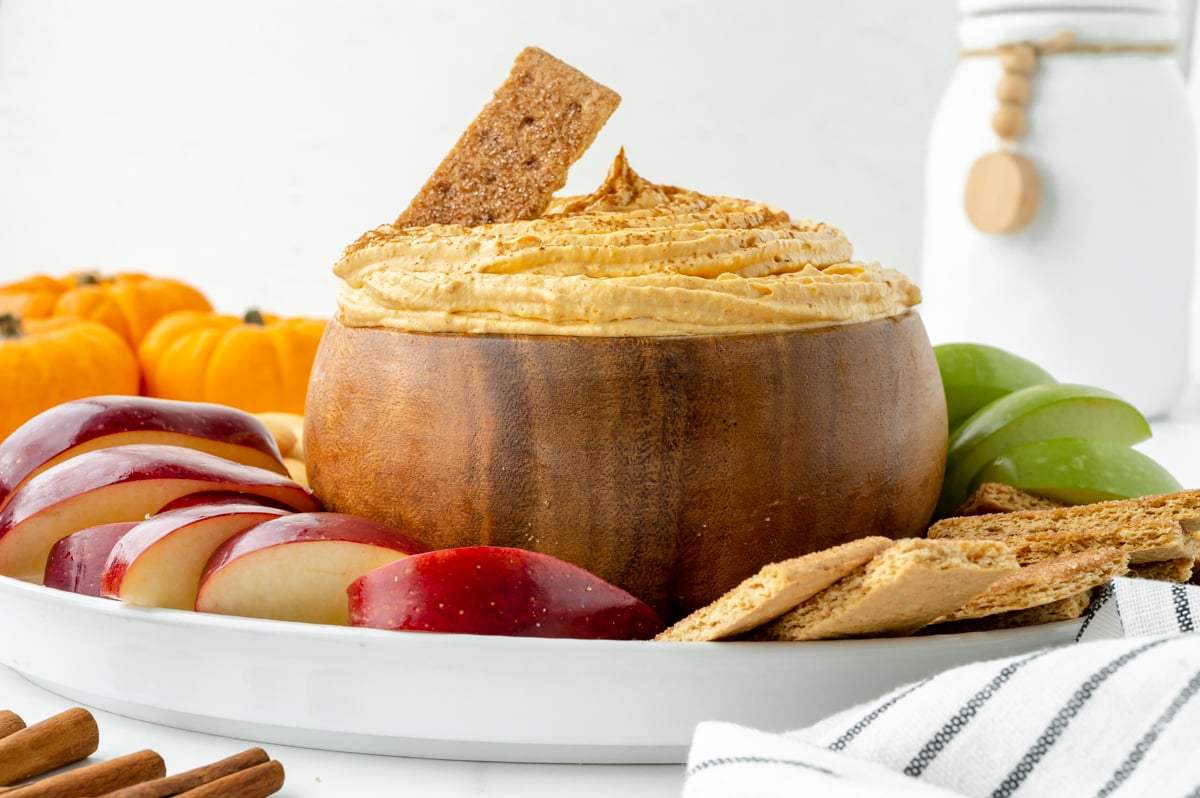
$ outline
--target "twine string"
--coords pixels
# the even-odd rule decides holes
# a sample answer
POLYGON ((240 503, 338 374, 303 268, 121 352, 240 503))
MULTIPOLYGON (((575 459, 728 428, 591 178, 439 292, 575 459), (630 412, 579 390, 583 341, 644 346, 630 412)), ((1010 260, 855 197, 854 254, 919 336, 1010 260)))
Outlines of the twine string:
POLYGON ((1019 42, 1009 43, 990 48, 960 50, 960 57, 966 58, 998 56, 1015 47, 1028 46, 1039 56, 1066 54, 1111 55, 1138 54, 1167 55, 1175 53, 1178 46, 1173 42, 1078 42, 1074 31, 1064 30, 1049 38, 1038 42, 1019 42))

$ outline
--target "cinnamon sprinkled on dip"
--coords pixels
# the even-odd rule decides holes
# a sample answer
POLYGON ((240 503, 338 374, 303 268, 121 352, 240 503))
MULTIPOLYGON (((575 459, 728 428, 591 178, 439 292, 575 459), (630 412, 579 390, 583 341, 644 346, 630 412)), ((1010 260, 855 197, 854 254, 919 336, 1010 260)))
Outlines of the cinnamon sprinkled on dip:
POLYGON ((601 187, 592 195, 556 199, 539 219, 477 226, 379 227, 351 245, 333 270, 343 280, 338 297, 341 322, 349 326, 383 326, 407 331, 602 336, 662 336, 769 332, 858 322, 901 314, 921 301, 919 291, 902 273, 851 260, 852 246, 840 230, 822 223, 790 219, 786 213, 766 205, 649 183, 633 172, 621 152, 601 187))

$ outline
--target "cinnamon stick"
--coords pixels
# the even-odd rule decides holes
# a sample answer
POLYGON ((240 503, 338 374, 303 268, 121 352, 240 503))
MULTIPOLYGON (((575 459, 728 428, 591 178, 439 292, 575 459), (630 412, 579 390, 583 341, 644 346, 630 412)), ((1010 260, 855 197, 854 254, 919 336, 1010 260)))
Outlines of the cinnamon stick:
POLYGON ((8 710, 0 711, 0 738, 6 737, 25 728, 26 725, 20 716, 13 712, 8 710))
POLYGON ((245 751, 215 762, 171 776, 144 782, 106 793, 98 798, 166 798, 196 788, 237 772, 269 761, 269 757, 262 748, 252 748, 245 751))
POLYGON ((5 798, 84 798, 152 779, 162 778, 165 774, 165 763, 155 751, 144 750, 132 754, 74 769, 33 782, 4 793, 5 798))
POLYGON ((224 798, 235 795, 239 798, 264 798, 278 791, 284 784, 284 770, 281 764, 274 759, 228 775, 188 791, 177 794, 176 798, 224 798))
POLYGON ((76 707, 6 736, 0 739, 0 785, 10 785, 84 758, 95 752, 99 745, 99 732, 94 717, 87 710, 76 707))

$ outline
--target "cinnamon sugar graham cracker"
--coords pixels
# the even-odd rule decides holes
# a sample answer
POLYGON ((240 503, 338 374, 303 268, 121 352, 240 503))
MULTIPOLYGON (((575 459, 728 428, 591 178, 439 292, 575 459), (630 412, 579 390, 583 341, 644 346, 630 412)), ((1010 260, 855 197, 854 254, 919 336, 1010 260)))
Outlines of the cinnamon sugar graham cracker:
POLYGON ((1193 579, 1195 560, 1192 556, 1131 565, 1127 576, 1162 581, 1168 581, 1184 583, 1193 579))
POLYGON ((989 482, 981 484, 953 514, 955 516, 966 516, 1031 510, 1050 509, 1063 506, 1062 503, 1026 492, 1002 483, 989 482))
POLYGON ((1008 546, 1001 541, 979 540, 933 540, 909 538, 896 541, 868 563, 771 623, 752 632, 749 637, 760 640, 809 640, 857 636, 886 636, 910 634, 962 606, 985 591, 994 581, 1017 571, 1017 562, 1008 546))
POLYGON ((1200 525, 1200 490, 1186 490, 1175 493, 1049 509, 946 518, 934 523, 928 531, 929 538, 980 538, 1007 539, 1032 533, 1054 534, 1081 533, 1100 527, 1130 528, 1157 522, 1174 522, 1182 525, 1189 537, 1200 525))
POLYGON ((1086 528, 1058 530, 1037 528, 998 530, 969 539, 991 539, 1004 541, 1012 547, 1019 562, 1024 565, 1097 548, 1115 548, 1129 554, 1131 564, 1139 565, 1180 558, 1196 557, 1200 543, 1194 534, 1188 534, 1178 522, 1163 520, 1086 528))
POLYGON ((584 153, 621 100, 618 94, 540 49, 530 47, 518 54, 510 74, 393 226, 398 227, 450 224, 469 226, 536 218, 543 212, 554 193, 565 185, 568 168, 584 153))
POLYGON ((1108 547, 1126 551, 1133 565, 1200 557, 1200 536, 1194 531, 1196 522, 1185 514, 1192 510, 1173 510, 1163 495, 1134 500, 1126 500, 1040 511, 1017 512, 945 519, 933 525, 928 532, 930 539, 993 539, 1009 542, 1022 565, 1089 549, 1108 547), (1152 511, 1142 512, 1128 508, 1149 506, 1152 511))
POLYGON ((799 557, 767 565, 712 603, 694 612, 658 635, 655 639, 665 641, 711 641, 739 634, 773 620, 860 567, 893 543, 890 539, 882 537, 868 537, 799 557))
POLYGON ((990 631, 1036 625, 1079 618, 1090 606, 1093 590, 1089 589, 1072 596, 1053 602, 1025 609, 999 613, 974 619, 940 623, 923 628, 918 634, 952 634, 982 631, 990 631))
POLYGON ((1128 554, 1113 548, 1098 548, 1043 561, 1023 567, 1014 573, 996 580, 987 590, 958 609, 934 621, 938 623, 972 619, 1042 606, 1075 596, 1103 584, 1125 573, 1128 567, 1128 554))

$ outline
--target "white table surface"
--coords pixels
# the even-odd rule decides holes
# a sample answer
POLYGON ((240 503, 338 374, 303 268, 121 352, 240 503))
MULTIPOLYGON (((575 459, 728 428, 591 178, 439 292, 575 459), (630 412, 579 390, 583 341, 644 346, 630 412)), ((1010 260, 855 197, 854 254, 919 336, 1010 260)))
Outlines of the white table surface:
MULTIPOLYGON (((149 747, 163 756, 169 774, 220 759, 257 744, 285 766, 286 780, 280 798, 407 796, 434 798, 469 796, 522 796, 526 798, 580 798, 621 795, 631 798, 654 798, 680 795, 683 766, 600 766, 512 764, 426 760, 327 752, 225 738, 178 730, 132 719, 88 707, 94 712, 100 731, 100 747, 95 757, 106 760, 149 747)), ((31 724, 76 704, 29 683, 8 668, 0 667, 0 708, 11 709, 31 724)))
MULTIPOLYGON (((409 795, 438 798, 445 796, 517 796, 527 798, 571 796, 575 798, 621 795, 642 798, 679 795, 683 779, 683 765, 543 765, 444 761, 336 753, 268 744, 262 746, 286 767, 286 785, 279 795, 285 798, 344 796, 364 797, 409 795)), ((101 742, 97 757, 108 759, 148 747, 160 752, 172 773, 223 758, 258 743, 181 731, 93 709, 99 723, 101 742)), ((1200 383, 1195 384, 1170 418, 1154 421, 1154 438, 1139 447, 1167 467, 1188 487, 1200 487, 1200 383)), ((32 684, 7 668, 0 667, 0 709, 11 709, 29 722, 40 720, 75 704, 32 684)))

